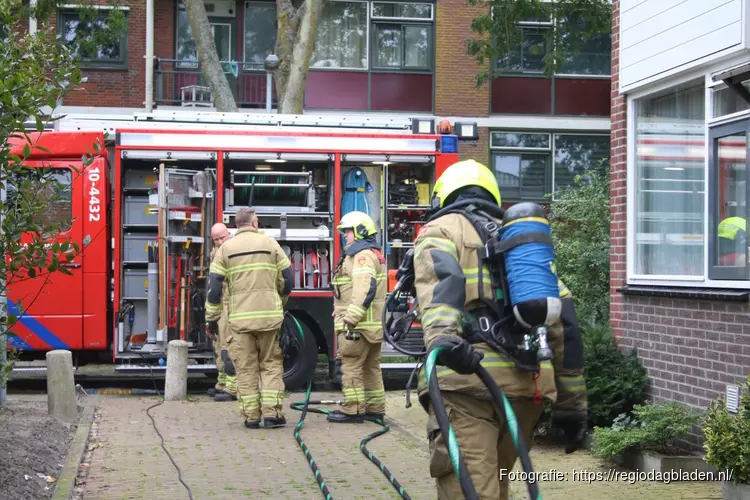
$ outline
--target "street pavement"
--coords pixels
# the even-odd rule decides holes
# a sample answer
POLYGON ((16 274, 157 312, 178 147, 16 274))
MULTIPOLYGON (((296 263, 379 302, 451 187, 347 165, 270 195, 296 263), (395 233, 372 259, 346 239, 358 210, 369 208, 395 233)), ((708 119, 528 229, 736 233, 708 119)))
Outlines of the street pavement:
MULTIPOLYGON (((293 437, 293 429, 301 413, 288 408, 290 402, 303 399, 304 394, 295 393, 285 400, 287 428, 250 430, 244 428, 236 402, 218 403, 204 396, 195 396, 184 402, 167 402, 151 410, 167 447, 182 471, 183 479, 191 488, 195 499, 235 499, 239 498, 312 499, 322 497, 309 466, 293 437)), ((187 492, 178 480, 177 472, 165 453, 146 413, 148 407, 159 401, 153 397, 132 397, 99 396, 87 398, 86 404, 94 404, 99 408, 82 470, 85 476, 75 499, 167 499, 188 498, 187 492)), ((378 429, 376 424, 328 424, 324 415, 308 414, 302 434, 334 499, 398 499, 398 495, 376 466, 366 459, 359 450, 360 439, 378 429)), ((680 482, 672 483, 618 480, 586 482, 572 480, 572 470, 608 471, 609 467, 584 450, 567 456, 557 447, 535 446, 530 453, 535 471, 565 473, 565 480, 542 481, 539 486, 546 500, 586 497, 601 499, 721 499, 721 482, 680 482)), ((412 408, 405 409, 404 391, 392 391, 387 395, 387 410, 393 425, 392 431, 372 441, 368 446, 396 476, 413 499, 435 499, 435 488, 429 475, 425 426, 426 416, 414 395, 412 408)), ((515 499, 528 498, 524 483, 517 479, 510 488, 515 499)), ((313 393, 313 399, 335 399, 341 396, 334 393, 313 393)))

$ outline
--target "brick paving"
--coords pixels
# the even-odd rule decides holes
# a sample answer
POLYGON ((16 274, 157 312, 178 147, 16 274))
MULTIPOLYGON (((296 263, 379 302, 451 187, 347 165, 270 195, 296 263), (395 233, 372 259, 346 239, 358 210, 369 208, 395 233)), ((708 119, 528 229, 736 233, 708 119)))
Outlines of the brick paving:
MULTIPOLYGON (((164 438, 166 446, 183 472, 183 479, 191 487, 195 499, 235 499, 239 498, 312 499, 322 497, 311 471, 292 434, 300 413, 288 408, 289 403, 303 398, 305 394, 295 394, 285 400, 287 428, 251 430, 245 429, 239 416, 236 402, 217 403, 202 395, 185 402, 167 402, 151 411, 164 438)), ((82 497, 87 500, 162 499, 188 498, 187 492, 177 479, 177 472, 160 446, 160 441, 145 410, 158 401, 155 397, 123 397, 100 397, 96 403, 100 410, 89 448, 86 483, 82 497)), ((314 457, 334 498, 359 499, 390 499, 399 497, 383 474, 359 452, 359 442, 366 434, 380 428, 374 424, 329 424, 323 415, 308 414, 302 436, 314 457)), ((434 498, 433 483, 427 475, 427 453, 412 441, 393 431, 370 442, 370 450, 384 461, 414 499, 434 498)), ((319 393, 312 396, 317 399, 336 399, 336 395, 319 393)))
MULTIPOLYGON (((247 431, 238 416, 236 403, 217 403, 203 396, 191 397, 191 401, 166 403, 152 410, 167 447, 182 470, 184 480, 190 485, 196 499, 274 498, 279 499, 322 498, 310 469, 292 435, 300 413, 287 408, 290 402, 302 399, 303 394, 294 394, 285 401, 288 424, 284 429, 247 431)), ((86 461, 88 474, 82 499, 168 499, 189 498, 161 445, 145 410, 158 399, 146 397, 98 397, 99 412, 86 461)), ((335 499, 384 499, 399 498, 385 478, 360 452, 358 447, 362 436, 379 428, 373 424, 335 426, 326 422, 324 415, 308 414, 303 435, 335 499)), ((720 482, 676 482, 669 484, 657 482, 584 482, 571 480, 573 470, 606 471, 610 468, 584 449, 568 456, 558 447, 535 446, 530 454, 536 472, 556 470, 567 473, 567 481, 540 481, 540 488, 545 500, 576 498, 585 495, 590 498, 620 500, 635 498, 666 500, 722 498, 720 482)), ((425 429, 426 415, 415 397, 411 409, 405 409, 404 391, 394 391, 387 394, 387 413, 395 422, 392 431, 371 443, 370 449, 386 463, 414 499, 435 499, 433 481, 429 478, 425 429)), ((510 487, 514 499, 527 498, 526 486, 518 480, 510 487)), ((314 399, 337 399, 337 394, 316 393, 314 399)))

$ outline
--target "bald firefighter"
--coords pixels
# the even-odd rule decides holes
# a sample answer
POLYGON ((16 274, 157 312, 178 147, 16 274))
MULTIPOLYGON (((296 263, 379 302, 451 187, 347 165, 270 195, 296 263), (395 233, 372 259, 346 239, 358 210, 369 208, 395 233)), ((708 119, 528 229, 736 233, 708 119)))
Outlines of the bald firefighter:
MULTIPOLYGON (((549 326, 548 336, 553 355, 540 361, 533 349, 531 359, 524 352, 524 334, 530 331, 514 318, 514 310, 504 303, 505 292, 494 277, 496 261, 486 259, 486 244, 502 224, 501 197, 494 174, 479 162, 468 160, 451 165, 439 178, 434 188, 430 218, 420 231, 415 242, 414 265, 415 286, 426 348, 444 347, 436 370, 444 403, 458 443, 479 498, 485 500, 508 499, 508 473, 513 469, 517 454, 502 410, 495 406, 488 389, 474 373, 480 363, 509 398, 519 425, 518 431, 530 449, 533 430, 543 412, 543 398, 553 403, 553 422, 564 430, 567 440, 566 453, 576 451, 585 435, 587 414, 583 367, 582 345, 572 302, 564 284, 559 280, 549 307, 556 303, 562 319, 549 326), (562 301, 558 296, 561 290, 567 295, 562 301)), ((419 379, 419 399, 429 416, 427 426, 430 454, 429 474, 436 479, 437 498, 454 500, 464 497, 430 401, 423 367, 419 379)))
POLYGON ((365 419, 372 420, 383 419, 385 414, 385 394, 380 364, 383 330, 381 318, 386 292, 385 261, 375 240, 377 229, 373 220, 364 212, 352 211, 343 216, 337 229, 344 234, 346 244, 340 261, 335 270, 333 280, 334 296, 335 327, 337 334, 337 363, 340 367, 342 389, 344 394, 344 402, 341 407, 328 415, 328 421, 339 423, 362 423, 365 419))
POLYGON ((285 388, 283 378, 283 355, 278 341, 284 314, 283 307, 291 291, 293 277, 290 263, 280 245, 274 240, 258 231, 258 220, 254 210, 250 208, 241 208, 236 214, 235 219, 238 230, 234 238, 225 242, 217 251, 211 264, 206 307, 207 329, 216 331, 222 308, 223 284, 227 283, 229 334, 227 338, 229 352, 237 372, 237 392, 241 414, 245 420, 244 425, 250 429, 259 429, 262 418, 264 428, 281 427, 287 423, 282 410, 282 399, 285 388))
MULTIPOLYGON (((216 386, 208 391, 209 395, 213 396, 215 401, 225 401, 236 400, 237 388, 236 371, 228 351, 226 340, 229 332, 227 318, 229 296, 224 283, 222 294, 222 309, 218 324, 218 335, 212 338, 215 352, 218 375, 216 386)), ((224 223, 216 223, 211 229, 211 235, 213 246, 210 256, 212 261, 217 249, 224 243, 232 237, 224 223)))
POLYGON ((724 266, 737 266, 744 267, 746 260, 745 254, 747 248, 746 227, 746 221, 743 217, 733 216, 722 220, 718 227, 718 247, 719 265, 724 266))

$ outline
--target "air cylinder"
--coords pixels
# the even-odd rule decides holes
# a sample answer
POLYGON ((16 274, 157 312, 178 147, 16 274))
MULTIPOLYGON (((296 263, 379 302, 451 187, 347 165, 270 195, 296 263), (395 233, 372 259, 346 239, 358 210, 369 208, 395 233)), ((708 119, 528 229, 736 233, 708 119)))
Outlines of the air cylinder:
POLYGON ((527 328, 553 324, 559 319, 561 310, 558 281, 555 271, 554 249, 552 244, 550 224, 542 207, 534 203, 526 202, 513 205, 504 213, 503 226, 500 232, 500 240, 512 247, 505 252, 505 268, 507 279, 509 297, 516 319, 527 328))

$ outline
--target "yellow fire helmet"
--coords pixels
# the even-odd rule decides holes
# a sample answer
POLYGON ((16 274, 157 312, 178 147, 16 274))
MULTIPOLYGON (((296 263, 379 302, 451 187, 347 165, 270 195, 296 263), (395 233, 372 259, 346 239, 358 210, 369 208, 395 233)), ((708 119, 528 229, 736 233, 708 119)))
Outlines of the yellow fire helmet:
POLYGON ((341 219, 337 229, 340 233, 345 229, 352 229, 355 236, 355 240, 364 239, 377 234, 377 228, 372 218, 364 212, 356 211, 352 211, 344 215, 341 219))
POLYGON ((490 169, 484 165, 472 159, 456 162, 448 167, 439 178, 434 186, 432 203, 433 209, 442 208, 450 195, 461 188, 469 186, 478 186, 488 191, 493 197, 499 206, 501 203, 501 195, 497 183, 497 179, 490 169))
MULTIPOLYGON (((722 220, 718 227, 718 236, 724 238, 731 240, 736 240, 739 231, 746 232, 746 219, 735 216, 722 220)), ((743 236, 741 232, 739 236, 743 236)))

